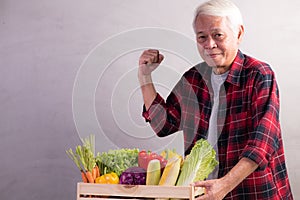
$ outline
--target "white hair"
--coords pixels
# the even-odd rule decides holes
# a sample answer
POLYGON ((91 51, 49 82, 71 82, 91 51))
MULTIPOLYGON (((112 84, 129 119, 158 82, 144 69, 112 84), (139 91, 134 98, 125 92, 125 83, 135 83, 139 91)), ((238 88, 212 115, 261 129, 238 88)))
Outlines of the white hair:
POLYGON ((194 31, 195 29, 196 21, 198 16, 202 14, 205 15, 218 16, 223 17, 227 17, 228 20, 230 24, 230 26, 233 32, 237 35, 239 31, 239 25, 243 25, 243 21, 241 13, 238 7, 232 2, 228 0, 210 0, 200 5, 196 10, 194 18, 193 25, 194 31))

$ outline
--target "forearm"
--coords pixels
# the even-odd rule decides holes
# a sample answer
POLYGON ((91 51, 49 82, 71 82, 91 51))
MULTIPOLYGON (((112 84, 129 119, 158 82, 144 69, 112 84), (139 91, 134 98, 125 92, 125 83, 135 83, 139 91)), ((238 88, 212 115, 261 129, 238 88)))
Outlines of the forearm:
POLYGON ((141 88, 145 106, 147 111, 149 109, 157 94, 157 93, 153 84, 151 74, 160 64, 163 61, 164 57, 162 54, 160 54, 158 50, 153 49, 149 49, 149 50, 144 51, 140 57, 139 61, 138 76, 141 88))
POLYGON ((195 182, 194 185, 198 187, 204 187, 206 190, 206 194, 197 198, 197 200, 215 199, 218 200, 222 199, 237 186, 259 166, 253 161, 245 157, 244 157, 223 177, 219 179, 215 179, 204 181, 195 182))
POLYGON ((156 90, 155 89, 154 85, 152 81, 151 75, 146 75, 148 76, 143 75, 139 75, 139 80, 141 89, 144 102, 146 109, 147 110, 148 110, 155 98, 157 94, 156 90))
POLYGON ((239 184, 249 175, 257 169, 258 165, 253 161, 247 158, 242 158, 226 175, 222 178, 221 179, 222 182, 226 188, 229 193, 231 191, 239 184))

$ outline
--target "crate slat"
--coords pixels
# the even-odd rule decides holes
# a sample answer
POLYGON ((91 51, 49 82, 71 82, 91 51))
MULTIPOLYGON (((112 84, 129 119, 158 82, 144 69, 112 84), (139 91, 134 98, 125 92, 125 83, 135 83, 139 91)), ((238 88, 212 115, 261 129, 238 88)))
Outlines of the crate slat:
POLYGON ((154 186, 148 185, 132 185, 110 184, 104 184, 82 183, 77 183, 77 200, 96 200, 106 198, 111 200, 116 196, 118 200, 122 197, 128 199, 128 198, 132 199, 145 198, 178 198, 194 200, 195 195, 204 192, 201 188, 195 192, 195 188, 191 186, 162 186, 152 185, 154 186), (82 197, 84 196, 97 196, 94 198, 82 197))

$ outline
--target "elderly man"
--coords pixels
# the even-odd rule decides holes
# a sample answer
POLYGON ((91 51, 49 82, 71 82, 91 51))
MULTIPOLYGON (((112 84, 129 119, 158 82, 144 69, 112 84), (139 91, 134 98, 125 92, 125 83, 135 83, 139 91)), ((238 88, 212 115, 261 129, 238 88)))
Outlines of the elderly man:
POLYGON ((163 137, 182 130, 184 135, 185 154, 189 153, 195 142, 201 138, 207 139, 214 147, 218 155, 219 165, 207 180, 192 184, 206 188, 206 194, 197 198, 200 199, 280 199, 293 199, 290 187, 285 161, 283 145, 279 120, 279 93, 274 73, 269 65, 242 53, 239 48, 244 32, 242 18, 239 10, 232 2, 225 0, 213 0, 198 6, 194 20, 194 28, 199 52, 204 61, 185 72, 168 97, 165 101, 157 92, 152 82, 151 74, 165 58, 158 50, 152 49, 144 51, 140 57, 138 76, 144 101, 144 108, 143 115, 150 124, 158 136, 163 137))

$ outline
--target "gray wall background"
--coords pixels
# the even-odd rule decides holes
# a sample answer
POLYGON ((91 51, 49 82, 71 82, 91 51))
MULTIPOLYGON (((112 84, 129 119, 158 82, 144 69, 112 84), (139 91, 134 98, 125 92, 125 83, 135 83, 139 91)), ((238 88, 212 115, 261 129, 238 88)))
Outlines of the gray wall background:
MULTIPOLYGON (((125 35, 124 31, 145 27, 155 27, 160 30, 169 29, 192 40, 194 36, 191 24, 195 7, 202 1, 157 1, 134 0, 130 1, 115 0, 111 1, 97 0, 82 1, 76 0, 29 0, 25 1, 9 0, 0 0, 0 163, 0 199, 52 199, 75 199, 76 182, 80 181, 80 175, 76 168, 66 155, 65 150, 80 143, 80 138, 91 133, 97 134, 97 152, 120 147, 134 147, 150 149, 157 151, 167 147, 176 147, 180 152, 182 147, 180 134, 162 139, 156 138, 141 117, 142 98, 139 92, 136 71, 138 57, 145 45, 131 51, 121 52, 107 66, 100 65, 102 58, 135 41, 116 42, 120 35, 125 35), (96 81, 96 88, 90 88, 82 83, 80 87, 93 91, 93 99, 74 99, 72 94, 79 76, 84 68, 90 62, 99 66, 97 73, 90 81, 96 81), (76 118, 76 112, 82 113, 72 107, 79 100, 79 107, 93 116, 83 114, 76 118), (105 55, 99 55, 99 60, 90 59, 94 51, 104 49, 105 55), (104 41, 113 41, 111 48, 103 47, 104 41), (92 122, 95 118, 98 122, 98 128, 92 122)), ((297 189, 300 182, 300 159, 298 155, 300 148, 300 123, 299 92, 300 84, 298 76, 300 72, 298 50, 300 29, 299 16, 300 2, 296 0, 282 1, 264 0, 242 1, 234 0, 243 13, 246 31, 241 50, 271 64, 277 75, 281 97, 281 119, 288 170, 295 199, 300 198, 300 193, 297 189)), ((165 52, 166 58, 163 66, 157 71, 154 78, 159 83, 158 88, 163 95, 167 95, 184 70, 190 66, 190 62, 170 50, 165 52)), ((145 34, 144 41, 156 40, 158 36, 152 37, 145 34)), ((169 40, 176 41, 175 37, 169 40)), ((195 53, 193 48, 190 53, 195 53)), ((139 34, 138 39, 143 38, 139 34)))

